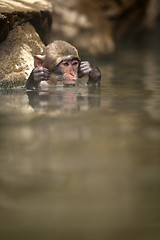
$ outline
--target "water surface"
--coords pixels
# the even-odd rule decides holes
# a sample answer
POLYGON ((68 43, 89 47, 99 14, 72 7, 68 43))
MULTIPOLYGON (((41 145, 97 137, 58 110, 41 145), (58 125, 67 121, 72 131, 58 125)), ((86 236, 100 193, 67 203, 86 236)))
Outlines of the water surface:
POLYGON ((0 142, 0 239, 40 239, 64 239, 129 240, 160 240, 160 93, 160 49, 149 42, 142 44, 123 47, 117 51, 113 59, 94 60, 102 72, 102 87, 87 87, 83 83, 76 87, 62 88, 53 88, 48 91, 26 93, 24 88, 0 91, 0 142))

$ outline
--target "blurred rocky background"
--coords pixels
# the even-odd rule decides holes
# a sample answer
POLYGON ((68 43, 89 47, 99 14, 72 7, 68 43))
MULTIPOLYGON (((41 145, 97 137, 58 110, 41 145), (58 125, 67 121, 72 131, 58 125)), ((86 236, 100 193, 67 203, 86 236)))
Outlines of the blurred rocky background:
POLYGON ((160 1, 156 0, 83 0, 37 0, 1 0, 0 5, 0 80, 1 86, 8 86, 8 80, 11 86, 15 86, 15 82, 20 84, 24 83, 30 72, 33 67, 33 55, 40 53, 45 45, 56 39, 62 39, 68 41, 77 47, 80 53, 84 55, 101 56, 107 56, 115 51, 117 42, 129 36, 137 35, 143 32, 150 32, 150 35, 158 27, 158 23, 160 11, 160 1))
POLYGON ((134 34, 138 33, 142 31, 150 31, 156 27, 158 18, 160 11, 160 1, 156 0, 95 0, 76 0, 78 1, 70 0, 66 1, 60 0, 52 0, 53 6, 53 19, 52 30, 54 37, 62 38, 66 40, 71 42, 84 52, 89 54, 96 55, 106 55, 109 53, 114 51, 117 41, 128 35, 134 34))

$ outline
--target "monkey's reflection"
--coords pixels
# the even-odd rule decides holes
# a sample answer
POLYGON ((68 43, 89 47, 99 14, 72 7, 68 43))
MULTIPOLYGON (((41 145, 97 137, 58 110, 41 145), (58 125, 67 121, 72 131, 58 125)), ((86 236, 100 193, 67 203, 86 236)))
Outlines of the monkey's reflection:
POLYGON ((66 111, 77 111, 88 110, 89 108, 100 107, 101 103, 101 91, 100 87, 97 87, 93 86, 95 87, 71 88, 54 88, 50 91, 43 91, 39 90, 33 91, 28 91, 26 92, 28 96, 29 101, 29 105, 36 111, 42 112, 49 111, 59 110, 66 111))

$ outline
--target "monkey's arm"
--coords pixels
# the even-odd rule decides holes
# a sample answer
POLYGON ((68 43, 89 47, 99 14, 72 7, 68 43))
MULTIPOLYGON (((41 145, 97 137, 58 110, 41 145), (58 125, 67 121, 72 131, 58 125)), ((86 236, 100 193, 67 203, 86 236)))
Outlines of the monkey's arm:
POLYGON ((27 78, 26 86, 25 84, 26 89, 33 89, 38 88, 41 81, 47 81, 49 78, 49 70, 47 68, 41 67, 35 67, 32 71, 28 79, 27 78))
POLYGON ((31 90, 32 88, 32 90, 36 88, 38 88, 39 83, 36 83, 34 79, 34 76, 33 69, 30 75, 27 80, 26 85, 25 84, 26 89, 31 90))
POLYGON ((101 80, 101 73, 99 69, 95 66, 91 65, 88 61, 82 61, 80 65, 79 72, 79 73, 78 77, 81 78, 86 75, 88 75, 89 78, 88 79, 87 84, 90 84, 88 85, 92 84, 99 85, 101 80))

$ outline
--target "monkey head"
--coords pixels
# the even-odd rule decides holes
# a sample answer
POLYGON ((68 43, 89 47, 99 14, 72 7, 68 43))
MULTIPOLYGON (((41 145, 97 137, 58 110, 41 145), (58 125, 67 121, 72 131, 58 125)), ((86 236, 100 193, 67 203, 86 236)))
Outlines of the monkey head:
POLYGON ((80 63, 80 58, 78 54, 78 52, 76 48, 70 44, 64 41, 60 40, 57 40, 47 45, 42 53, 42 55, 38 55, 34 56, 34 63, 35 67, 41 66, 48 69, 50 73, 50 77, 48 82, 53 82, 55 83, 60 82, 65 85, 74 85, 78 78, 78 70, 80 63))

